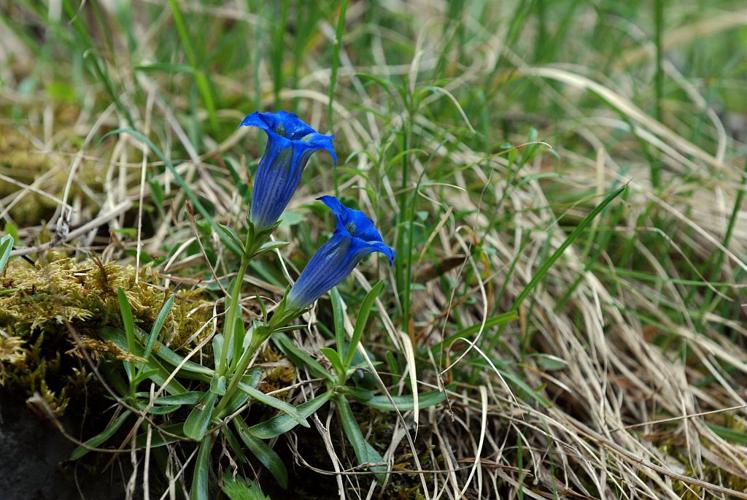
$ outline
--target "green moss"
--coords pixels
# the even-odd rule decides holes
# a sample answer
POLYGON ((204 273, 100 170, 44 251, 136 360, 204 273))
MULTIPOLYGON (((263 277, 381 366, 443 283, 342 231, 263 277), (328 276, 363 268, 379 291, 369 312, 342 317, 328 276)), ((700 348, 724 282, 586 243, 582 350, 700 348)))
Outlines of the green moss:
MULTIPOLYGON (((94 360, 106 353, 125 360, 129 355, 113 344, 101 340, 98 335, 102 328, 121 326, 116 290, 122 288, 128 297, 137 325, 145 330, 149 329, 171 291, 155 286, 161 279, 148 267, 137 276, 133 267, 91 259, 80 262, 51 253, 46 256, 46 262, 33 266, 19 259, 11 261, 0 282, 0 385, 17 387, 29 395, 38 392, 60 413, 65 410, 69 396, 75 396, 90 378, 87 364, 83 359, 86 354, 94 360)), ((211 317, 212 304, 195 291, 180 291, 161 334, 165 342, 178 346, 185 344, 211 317)))

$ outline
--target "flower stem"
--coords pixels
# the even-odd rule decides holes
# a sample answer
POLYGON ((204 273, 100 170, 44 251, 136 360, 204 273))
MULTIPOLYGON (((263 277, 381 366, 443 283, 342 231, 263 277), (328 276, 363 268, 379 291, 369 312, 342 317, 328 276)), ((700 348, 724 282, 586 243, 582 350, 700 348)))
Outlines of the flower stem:
POLYGON ((229 349, 233 349, 233 339, 235 332, 237 319, 240 314, 240 296, 242 283, 252 256, 258 247, 262 242, 262 238, 256 239, 254 228, 250 225, 244 244, 239 270, 232 284, 224 325, 224 347, 221 352, 217 369, 218 375, 224 375, 228 369, 227 356, 229 349))
POLYGON ((218 418, 222 417, 221 413, 232 399, 237 389, 242 377, 255 353, 275 330, 266 325, 262 324, 252 330, 250 343, 242 354, 234 369, 228 386, 224 394, 215 409, 215 414, 218 418))

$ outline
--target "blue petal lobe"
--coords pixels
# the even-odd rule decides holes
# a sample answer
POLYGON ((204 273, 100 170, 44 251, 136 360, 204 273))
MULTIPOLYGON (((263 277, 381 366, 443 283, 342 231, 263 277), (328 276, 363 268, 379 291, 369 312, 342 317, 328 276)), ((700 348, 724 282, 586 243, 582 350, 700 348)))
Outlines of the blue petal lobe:
POLYGON ((305 308, 343 280, 351 273, 357 264, 373 252, 385 254, 391 266, 395 257, 395 251, 385 244, 372 222, 363 212, 345 207, 337 198, 330 196, 324 196, 319 199, 330 208, 337 218, 337 227, 331 239, 324 243, 309 261, 288 295, 288 301, 294 307, 305 308))
POLYGON ((268 140, 264 154, 260 160, 254 182, 251 219, 257 229, 261 229, 271 226, 277 221, 288 204, 299 184, 305 167, 313 153, 320 150, 326 150, 336 162, 336 157, 333 144, 334 137, 320 134, 293 113, 279 111, 274 113, 264 112, 255 112, 246 116, 239 125, 257 127, 267 134, 268 140))

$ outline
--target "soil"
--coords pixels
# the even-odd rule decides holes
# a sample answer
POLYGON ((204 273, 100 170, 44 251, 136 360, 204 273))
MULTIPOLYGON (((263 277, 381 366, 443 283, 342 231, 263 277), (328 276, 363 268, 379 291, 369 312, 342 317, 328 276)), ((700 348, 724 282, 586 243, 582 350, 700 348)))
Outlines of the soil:
MULTIPOLYGON (((108 471, 96 474, 80 464, 67 460, 75 445, 65 438, 51 423, 40 418, 27 407, 25 402, 12 395, 0 392, 0 499, 5 500, 75 500, 79 499, 94 500, 100 499, 115 500, 123 498, 125 489, 119 469, 115 467, 108 471)), ((75 429, 75 421, 69 417, 63 420, 66 429, 75 429)))

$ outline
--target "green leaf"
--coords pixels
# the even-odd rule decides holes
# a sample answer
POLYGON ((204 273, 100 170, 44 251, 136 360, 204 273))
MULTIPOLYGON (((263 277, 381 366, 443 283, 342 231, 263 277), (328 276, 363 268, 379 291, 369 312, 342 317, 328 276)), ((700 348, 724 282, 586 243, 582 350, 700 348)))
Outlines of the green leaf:
POLYGON ((196 391, 191 391, 180 394, 159 397, 155 401, 156 404, 169 405, 183 405, 196 404, 204 393, 196 391))
POLYGON ((384 283, 380 281, 373 286, 364 299, 361 305, 356 322, 352 338, 345 357, 344 366, 346 372, 352 362, 354 353, 361 338, 369 317, 372 308, 376 299, 382 291, 384 287, 384 283))
POLYGON ((160 405, 149 408, 148 414, 155 415, 165 415, 176 412, 180 409, 180 405, 160 405))
MULTIPOLYGON (((450 347, 453 342, 461 338, 466 338, 471 336, 480 331, 482 327, 482 322, 464 329, 448 337, 442 341, 432 346, 430 351, 438 355, 442 349, 450 347)), ((499 314, 491 317, 486 320, 484 326, 485 332, 489 329, 518 319, 518 313, 516 310, 512 310, 505 313, 499 314)))
POLYGON ((261 440, 253 436, 249 428, 239 415, 234 420, 235 426, 240 438, 254 455, 272 474, 278 483, 283 489, 287 489, 288 485, 288 475, 286 467, 282 460, 274 450, 261 440))
MULTIPOLYGON (((136 345, 134 320, 132 310, 126 295, 123 289, 119 288, 117 291, 121 315, 127 342, 127 352, 131 354, 135 354, 135 347, 136 345)), ((123 363, 129 380, 132 382, 134 376, 131 363, 126 361, 123 363)))
POLYGON ((200 401, 192 410, 188 416, 184 424, 184 434, 188 437, 196 441, 202 440, 206 432, 211 419, 215 404, 218 395, 214 392, 208 391, 203 396, 200 401))
POLYGON ((532 355, 536 360, 540 368, 544 371, 553 371, 565 369, 569 365, 566 361, 561 358, 547 354, 538 353, 538 354, 532 355))
MULTIPOLYGON (((360 402, 370 407, 383 411, 392 411, 396 409, 402 411, 408 411, 414 409, 414 401, 412 395, 391 396, 391 401, 385 395, 379 395, 366 399, 359 399, 360 402)), ((438 391, 432 391, 418 394, 418 408, 421 409, 437 405, 444 401, 446 396, 445 393, 438 391)))
MULTIPOLYGON (((179 375, 184 377, 208 382, 212 379, 214 374, 213 370, 198 364, 191 361, 185 361, 183 357, 157 341, 154 348, 156 356, 163 361, 174 367, 182 365, 179 371, 179 375)), ((127 350, 126 337, 120 330, 105 328, 101 330, 101 335, 104 339, 112 341, 123 349, 127 350)), ((140 330, 136 328, 135 333, 138 342, 142 344, 145 339, 145 334, 140 330)), ((152 357, 148 361, 150 365, 156 361, 152 357)), ((186 392, 185 388, 180 392, 186 392)), ((166 372, 167 376, 170 373, 166 372)))
POLYGON ((384 460, 380 454, 366 441, 353 414, 348 402, 344 397, 340 396, 335 399, 338 416, 342 425, 345 436, 353 448, 359 465, 368 466, 371 471, 375 472, 378 480, 382 482, 385 480, 387 467, 383 464, 384 460))
POLYGON ((497 358, 492 358, 493 363, 503 378, 512 383, 522 392, 534 399, 543 406, 547 408, 550 404, 549 400, 540 393, 527 384, 523 379, 509 368, 505 362, 497 358))
POLYGON ((267 496, 265 495, 256 483, 240 476, 233 478, 228 472, 223 476, 223 481, 221 487, 225 495, 231 500, 272 500, 267 496))
POLYGON ((216 395, 221 396, 225 394, 226 390, 226 376, 217 376, 212 379, 210 385, 210 391, 215 393, 216 395))
POLYGON ((154 368, 149 369, 145 369, 145 364, 141 365, 142 370, 135 375, 132 380, 133 386, 137 386, 141 382, 145 380, 158 375, 159 371, 158 369, 154 368))
POLYGON ((282 333, 274 333, 271 338, 273 342, 292 362, 298 366, 304 366, 308 367, 312 374, 317 377, 323 378, 330 382, 335 382, 334 378, 323 366, 307 353, 301 349, 286 335, 282 333))
POLYGON ((248 463, 248 459, 245 454, 242 446, 235 434, 230 427, 226 425, 221 428, 221 433, 224 438, 226 442, 233 452, 235 456, 236 461, 243 463, 248 463))
POLYGON ((150 335, 147 342, 143 356, 147 361, 152 351, 156 341, 163 326, 174 303, 175 297, 173 294, 164 304, 159 313, 152 327, 150 335))
POLYGON ((10 235, 4 235, 0 240, 0 272, 3 271, 10 257, 11 252, 13 248, 14 242, 14 238, 10 235))
POLYGON ((194 69, 190 66, 185 64, 171 63, 164 63, 153 63, 134 66, 134 71, 149 72, 181 73, 192 74, 194 69))
POLYGON ((234 229, 228 226, 221 224, 217 224, 216 230, 221 233, 224 238, 232 240, 238 247, 243 248, 243 242, 234 229))
POLYGON ((125 410, 110 424, 106 428, 103 432, 89 439, 83 443, 87 446, 79 446, 73 450, 70 459, 76 461, 91 451, 88 447, 94 448, 98 447, 110 439, 124 423, 131 414, 130 410, 125 410))
POLYGON ((571 244, 585 231, 587 226, 616 198, 623 193, 627 191, 628 187, 624 185, 606 196, 604 200, 600 203, 580 222, 551 256, 543 263, 527 285, 517 297, 514 302, 513 310, 517 310, 519 306, 539 284, 549 270, 571 244))
MULTIPOLYGON (((186 439, 183 432, 183 422, 162 426, 154 428, 152 432, 150 447, 154 448, 163 446, 186 439)), ((147 432, 144 432, 137 435, 135 439, 136 448, 141 449, 145 448, 147 444, 147 432)))
MULTIPOLYGON (((263 439, 270 439, 281 435, 293 429, 298 425, 297 421, 285 414, 279 414, 267 420, 254 425, 248 428, 253 436, 263 439)), ((332 392, 326 392, 321 395, 296 407, 297 411, 305 418, 308 418, 321 408, 332 396, 332 392)))
MULTIPOLYGON (((344 326, 344 309, 345 305, 337 288, 333 288, 329 293, 333 309, 333 323, 337 349, 341 358, 345 348, 346 340, 346 336, 344 326)), ((340 368, 335 367, 338 373, 344 373, 344 369, 342 369, 342 363, 340 363, 340 368)))
POLYGON ((219 364, 222 351, 224 348, 224 336, 219 333, 214 335, 212 342, 214 362, 214 366, 218 366, 219 364))
MULTIPOLYGON (((147 368, 155 371, 150 373, 148 377, 159 385, 163 385, 170 376, 170 372, 159 363, 155 358, 151 357, 147 362, 147 368)), ((99 333, 102 339, 111 341, 121 348, 125 350, 127 349, 126 339, 124 333, 118 330, 112 329, 102 329, 99 333)), ((178 394, 187 392, 186 388, 177 380, 173 378, 166 387, 167 391, 172 394, 178 394)), ((135 350, 135 355, 140 355, 141 353, 139 346, 135 350)))
POLYGON ((299 412, 296 408, 286 402, 266 394, 255 388, 242 382, 238 384, 239 389, 258 401, 266 405, 282 411, 299 424, 306 428, 310 427, 306 419, 299 412))
POLYGON ((344 383, 345 377, 345 369, 340 358, 338 353, 333 349, 328 347, 324 347, 319 350, 330 362, 337 373, 340 380, 340 383, 344 383))
POLYGON ((190 500, 209 500, 209 472, 212 443, 212 435, 205 435, 201 440, 197 456, 195 463, 190 491, 190 500))
POLYGON ((269 252, 286 247, 290 243, 283 241, 268 241, 263 244, 253 253, 253 257, 269 252))
MULTIPOLYGON (((233 413, 246 403, 250 396, 246 393, 239 390, 234 395, 231 400, 227 405, 228 413, 233 413)), ((256 388, 262 376, 262 370, 259 368, 251 368, 242 378, 242 383, 256 388)))
POLYGON ((735 430, 730 428, 715 424, 711 423, 706 423, 707 427, 712 430, 715 434, 724 439, 730 442, 743 446, 747 446, 747 433, 735 430))
POLYGON ((156 355, 162 360, 174 367, 180 366, 179 375, 185 377, 204 381, 206 382, 212 379, 215 373, 212 369, 191 361, 185 361, 183 357, 170 349, 163 344, 157 343, 156 355))

